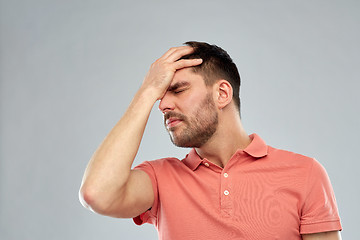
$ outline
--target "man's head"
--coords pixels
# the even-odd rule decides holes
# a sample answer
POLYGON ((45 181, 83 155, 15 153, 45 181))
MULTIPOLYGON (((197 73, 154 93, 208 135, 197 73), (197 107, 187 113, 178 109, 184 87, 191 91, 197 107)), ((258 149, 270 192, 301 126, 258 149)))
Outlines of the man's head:
POLYGON ((190 54, 184 56, 180 59, 202 59, 202 65, 183 68, 176 71, 172 81, 161 101, 160 100, 159 108, 164 114, 165 125, 170 135, 172 141, 176 146, 183 147, 201 147, 216 135, 218 125, 228 117, 239 115, 235 112, 240 112, 240 102, 239 97, 240 77, 237 68, 228 54, 219 47, 205 43, 194 42, 185 43, 195 50, 190 54), (226 108, 232 101, 234 104, 226 108))
POLYGON ((183 59, 194 59, 201 58, 203 61, 201 65, 196 66, 192 68, 194 72, 203 76, 206 86, 212 86, 218 80, 223 79, 229 82, 233 90, 233 100, 240 114, 240 100, 239 93, 241 81, 239 73, 237 68, 235 64, 227 53, 226 51, 215 45, 211 45, 204 42, 199 42, 192 41, 184 43, 194 48, 194 52, 181 58, 183 59))
POLYGON ((206 143, 213 135, 216 131, 218 123, 218 115, 213 97, 214 95, 210 87, 206 86, 204 79, 200 74, 195 73, 189 68, 184 68, 176 71, 171 85, 164 96, 160 101, 159 108, 164 114, 164 124, 170 135, 172 141, 176 146, 183 147, 200 147, 206 143))

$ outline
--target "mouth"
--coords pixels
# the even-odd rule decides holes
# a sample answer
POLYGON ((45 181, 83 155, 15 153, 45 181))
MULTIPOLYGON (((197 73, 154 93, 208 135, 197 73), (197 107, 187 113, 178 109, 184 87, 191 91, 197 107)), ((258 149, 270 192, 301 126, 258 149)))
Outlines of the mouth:
POLYGON ((182 122, 182 120, 177 118, 170 118, 168 119, 167 119, 165 123, 166 123, 167 130, 168 129, 169 129, 173 128, 182 122))

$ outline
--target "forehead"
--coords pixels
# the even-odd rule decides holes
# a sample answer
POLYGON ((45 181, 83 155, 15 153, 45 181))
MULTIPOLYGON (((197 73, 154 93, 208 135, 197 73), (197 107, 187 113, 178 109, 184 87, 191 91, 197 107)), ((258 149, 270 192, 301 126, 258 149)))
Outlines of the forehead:
POLYGON ((192 68, 182 68, 184 69, 177 70, 174 75, 173 79, 170 85, 170 87, 180 83, 187 83, 191 85, 199 85, 205 86, 205 83, 203 77, 199 74, 193 72, 192 68))

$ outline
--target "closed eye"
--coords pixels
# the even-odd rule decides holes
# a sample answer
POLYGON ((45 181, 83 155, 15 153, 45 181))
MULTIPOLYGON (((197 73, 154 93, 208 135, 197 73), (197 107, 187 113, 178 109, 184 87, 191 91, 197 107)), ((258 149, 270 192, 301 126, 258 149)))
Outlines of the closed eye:
POLYGON ((190 87, 190 83, 185 81, 181 81, 183 82, 178 82, 172 85, 168 88, 168 91, 174 93, 174 94, 178 94, 186 90, 190 87))
POLYGON ((178 94, 185 91, 185 89, 183 89, 174 91, 173 90, 174 94, 178 94))

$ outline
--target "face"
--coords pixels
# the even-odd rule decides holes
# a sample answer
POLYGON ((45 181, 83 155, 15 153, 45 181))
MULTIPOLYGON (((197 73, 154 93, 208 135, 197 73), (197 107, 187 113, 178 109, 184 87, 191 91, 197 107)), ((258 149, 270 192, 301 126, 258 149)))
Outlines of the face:
POLYGON ((200 147, 206 143, 213 135, 216 131, 218 123, 218 116, 213 98, 211 90, 205 84, 203 79, 200 75, 192 73, 191 69, 183 69, 176 72, 173 81, 164 97, 161 101, 159 107, 164 114, 164 120, 165 126, 169 133, 171 140, 176 146, 183 147, 200 147))

